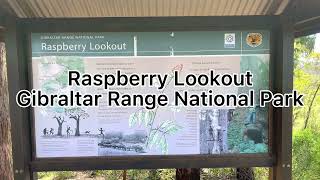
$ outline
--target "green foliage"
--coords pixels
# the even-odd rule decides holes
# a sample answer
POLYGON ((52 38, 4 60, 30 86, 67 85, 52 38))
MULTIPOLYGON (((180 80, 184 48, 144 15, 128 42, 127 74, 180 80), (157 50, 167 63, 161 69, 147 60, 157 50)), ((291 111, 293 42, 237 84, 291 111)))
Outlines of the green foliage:
POLYGON ((233 149, 239 144, 242 142, 243 133, 244 125, 244 121, 238 120, 240 117, 239 113, 235 113, 234 115, 234 119, 236 120, 230 122, 228 128, 228 143, 229 149, 233 149))
MULTIPOLYGON (((234 112, 233 119, 229 124, 228 127, 228 143, 229 149, 231 149, 233 153, 264 153, 268 152, 268 148, 267 144, 263 143, 259 143, 255 144, 252 140, 248 139, 244 139, 243 134, 247 127, 243 124, 245 123, 244 119, 246 118, 247 112, 247 108, 236 108, 234 112)), ((260 118, 264 120, 268 118, 260 118)))
POLYGON ((158 169, 159 175, 161 178, 161 179, 166 180, 175 180, 176 174, 176 170, 174 169, 160 169, 159 171, 158 169))
MULTIPOLYGON (((201 172, 201 179, 204 180, 212 180, 229 179, 236 179, 236 169, 234 168, 203 168, 201 172)), ((260 180, 268 180, 269 174, 269 169, 267 168, 253 168, 254 174, 255 179, 260 180)))
MULTIPOLYGON (((138 180, 136 179, 143 180, 174 180, 175 178, 175 169, 152 169, 150 170, 127 170, 126 175, 127 179, 132 180, 138 180)), ((95 177, 92 177, 96 179, 101 179, 101 177, 108 180, 118 180, 123 179, 123 175, 124 171, 122 170, 101 170, 97 171, 94 171, 95 177)))
POLYGON ((64 180, 71 179, 75 177, 77 173, 72 171, 60 171, 56 172, 44 172, 38 173, 38 179, 45 180, 64 180))
POLYGON ((60 173, 59 171, 53 179, 54 180, 63 180, 74 177, 75 175, 75 173, 71 171, 61 171, 60 173))
MULTIPOLYGON (((86 179, 95 179, 118 180, 122 180, 124 171, 122 170, 96 170, 98 171, 93 171, 73 172, 69 171, 55 172, 44 172, 38 173, 38 179, 45 180, 49 180, 86 179)), ((176 169, 151 169, 149 170, 127 170, 126 176, 128 180, 174 180, 176 175, 176 169)), ((236 175, 235 168, 206 168, 202 169, 200 174, 202 180, 235 179, 236 175)), ((259 180, 268 180, 268 168, 253 168, 254 172, 255 178, 259 180)))
POLYGON ((294 89, 298 91, 300 94, 304 94, 304 107, 293 107, 294 129, 302 129, 306 126, 316 130, 320 128, 320 116, 317 114, 320 110, 320 92, 316 90, 320 85, 320 54, 313 51, 314 36, 309 36, 305 37, 302 37, 295 40, 294 63, 295 61, 294 78, 294 89))
POLYGON ((295 39, 294 46, 294 52, 295 68, 298 64, 299 66, 299 61, 300 61, 309 57, 312 52, 313 52, 314 48, 315 39, 315 35, 310 35, 312 36, 306 36, 295 39))
POLYGON ((234 168, 203 168, 201 172, 201 179, 204 180, 210 180, 227 179, 235 179, 236 177, 236 173, 234 168))
POLYGON ((104 179, 113 180, 117 180, 122 179, 123 174, 123 170, 97 170, 99 171, 95 171, 96 175, 96 177, 103 177, 104 179))
POLYGON ((49 177, 54 173, 50 172, 39 172, 38 174, 37 172, 38 178, 39 179, 44 179, 49 177))
MULTIPOLYGON (((240 66, 242 74, 243 73, 247 72, 245 71, 249 71, 252 73, 253 77, 252 81, 253 81, 253 89, 255 90, 255 97, 258 101, 259 99, 259 91, 263 89, 269 89, 269 56, 263 55, 254 55, 250 56, 245 56, 241 57, 240 66)), ((242 93, 248 93, 248 89, 252 89, 252 87, 243 87, 238 90, 242 93)))
POLYGON ((253 168, 254 172, 255 179, 260 180, 269 180, 269 168, 253 168))
POLYGON ((255 144, 254 141, 250 140, 246 140, 248 141, 242 141, 239 145, 235 146, 235 150, 236 148, 237 152, 244 153, 264 153, 268 151, 268 148, 266 144, 261 143, 255 144))
POLYGON ((294 179, 305 180, 316 180, 320 179, 320 133, 312 130, 310 129, 305 129, 307 130, 303 130, 294 132, 293 137, 293 175, 294 179))
MULTIPOLYGON (((250 140, 244 140, 244 133, 246 129, 245 121, 248 117, 250 109, 248 108, 236 108, 233 114, 232 120, 228 126, 228 148, 234 153, 263 153, 268 152, 268 148, 266 144, 256 144, 250 140)), ((269 89, 269 55, 249 55, 247 56, 242 56, 240 63, 240 69, 241 73, 246 73, 244 72, 249 71, 253 74, 253 88, 255 91, 255 98, 258 103, 259 99, 259 91, 265 89, 269 89)), ((268 107, 266 107, 257 109, 257 121, 263 124, 267 124, 268 116, 268 107)), ((238 93, 247 93, 252 87, 240 87, 238 93)), ((264 133, 264 131, 267 131, 267 127, 262 127, 264 128, 261 133, 264 133)), ((264 142, 268 140, 266 138, 264 142)))
POLYGON ((302 107, 294 107, 294 113, 293 111, 294 119, 294 128, 296 129, 300 129, 304 128, 306 122, 305 121, 308 113, 310 113, 309 122, 307 125, 314 128, 314 129, 318 129, 319 127, 319 122, 317 125, 317 121, 318 123, 320 119, 317 112, 319 112, 320 108, 320 95, 319 97, 320 92, 315 95, 316 92, 317 87, 320 85, 320 75, 318 74, 312 74, 305 70, 307 70, 307 66, 306 65, 304 69, 302 69, 296 68, 294 72, 295 75, 294 80, 294 89, 298 91, 300 94, 304 94, 304 106, 302 107), (314 102, 312 100, 315 94, 314 102), (309 111, 309 107, 311 108, 309 111))
POLYGON ((313 48, 315 40, 315 36, 305 36, 307 37, 296 38, 294 46, 294 89, 297 90, 300 94, 304 94, 304 107, 293 107, 293 157, 292 161, 293 165, 293 178, 298 180, 313 180, 320 179, 320 118, 319 114, 320 108, 320 92, 317 92, 317 88, 320 84, 320 54, 313 51, 313 48))
POLYGON ((129 180, 137 180, 135 179, 147 180, 149 176, 148 170, 127 170, 127 176, 129 180))

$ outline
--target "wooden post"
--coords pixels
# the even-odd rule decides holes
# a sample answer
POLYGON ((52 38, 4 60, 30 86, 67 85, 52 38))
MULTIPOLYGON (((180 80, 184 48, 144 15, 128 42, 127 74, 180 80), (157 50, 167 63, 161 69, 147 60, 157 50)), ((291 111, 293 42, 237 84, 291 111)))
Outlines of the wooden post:
MULTIPOLYGON (((292 107, 285 107, 281 108, 274 108, 273 125, 273 139, 274 143, 273 148, 273 153, 276 157, 275 167, 270 168, 270 173, 269 178, 275 180, 290 180, 292 172, 292 107)), ((274 61, 273 71, 272 75, 274 80, 279 79, 274 82, 274 91, 277 93, 291 93, 293 88, 293 53, 294 37, 293 22, 290 16, 286 16, 284 15, 281 19, 281 25, 275 31, 274 35, 274 39, 276 42, 274 61)))
POLYGON ((27 61, 27 56, 25 56, 24 37, 23 32, 23 28, 19 26, 18 20, 14 17, 6 17, 6 26, 5 39, 7 60, 8 82, 9 97, 10 113, 11 131, 12 145, 13 169, 14 175, 14 179, 21 179, 28 180, 34 178, 33 174, 30 170, 31 154, 31 142, 30 132, 29 109, 25 109, 21 108, 16 104, 15 99, 16 94, 19 90, 28 88, 27 61))

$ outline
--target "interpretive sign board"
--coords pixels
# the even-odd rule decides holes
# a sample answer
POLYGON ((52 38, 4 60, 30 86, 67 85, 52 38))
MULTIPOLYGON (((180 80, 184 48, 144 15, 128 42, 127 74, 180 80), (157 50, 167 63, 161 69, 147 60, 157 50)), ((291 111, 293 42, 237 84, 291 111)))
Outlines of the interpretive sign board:
MULTIPOLYGON (((131 32, 69 33, 32 33, 31 37, 32 49, 32 88, 48 94, 56 93, 65 95, 63 101, 68 101, 69 106, 61 106, 33 107, 34 117, 35 150, 37 158, 60 157, 128 156, 159 155, 239 154, 246 153, 269 153, 269 113, 268 106, 261 107, 258 102, 260 90, 269 90, 269 64, 270 58, 269 31, 193 31, 191 32, 131 32), (252 72, 252 85, 242 86, 224 85, 218 86, 213 83, 216 75, 229 74, 231 79, 234 74, 244 74, 252 72), (97 106, 87 107, 77 101, 77 95, 70 93, 71 90, 79 92, 78 96, 85 93, 106 95, 99 102, 97 106), (71 71, 79 73, 74 75, 100 74, 101 76, 86 80, 87 86, 81 86, 75 83, 71 86, 67 85, 71 71), (156 104, 164 93, 168 98, 168 105, 160 106, 156 104), (247 94, 242 98, 226 98, 229 94, 240 95, 247 94), (222 95, 231 105, 215 106, 223 101, 222 95), (248 107, 239 107, 235 105, 247 101, 248 107), (110 86, 97 86, 101 81, 108 82, 110 86), (120 85, 125 81, 131 81, 131 86, 120 85), (193 78, 204 73, 208 78, 193 78), (144 86, 135 86, 135 82, 141 82, 144 86), (174 86, 173 82, 180 82, 182 86, 174 86), (139 76, 142 72, 151 76, 139 76), (194 95, 200 95, 204 95, 197 99, 194 95), (177 79, 175 73, 180 73, 177 79), (167 75, 165 80, 161 75, 167 75), (152 76, 155 72, 158 76, 152 76)), ((80 79, 85 80, 84 75, 80 79)))

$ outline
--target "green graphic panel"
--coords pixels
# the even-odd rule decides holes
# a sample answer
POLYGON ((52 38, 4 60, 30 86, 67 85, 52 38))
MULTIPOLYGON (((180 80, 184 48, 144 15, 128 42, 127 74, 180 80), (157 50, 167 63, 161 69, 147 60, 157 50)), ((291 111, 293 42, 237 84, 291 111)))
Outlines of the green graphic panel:
POLYGON ((134 51, 133 42, 133 37, 132 33, 118 33, 108 32, 106 33, 34 33, 31 35, 32 41, 32 54, 35 58, 35 56, 86 56, 133 56, 134 51))
POLYGON ((32 54, 34 57, 39 56, 135 56, 162 56, 185 55, 218 55, 241 54, 268 54, 270 47, 270 31, 254 31, 206 31, 152 32, 112 32, 90 33, 33 33, 31 37, 32 39, 32 54), (248 37, 256 37, 257 33, 259 37, 259 44, 253 45, 248 37))

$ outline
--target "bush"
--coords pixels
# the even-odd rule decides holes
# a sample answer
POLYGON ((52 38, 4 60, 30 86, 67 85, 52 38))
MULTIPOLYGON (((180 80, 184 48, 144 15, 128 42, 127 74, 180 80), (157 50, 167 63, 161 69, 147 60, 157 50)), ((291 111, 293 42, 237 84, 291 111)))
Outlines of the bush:
POLYGON ((96 172, 96 176, 98 177, 102 177, 109 180, 117 180, 122 178, 123 172, 122 170, 97 170, 99 171, 94 171, 96 172))
POLYGON ((254 175, 256 180, 268 180, 269 178, 269 168, 262 168, 258 167, 260 168, 254 168, 254 175))
POLYGON ((293 166, 293 178, 299 180, 316 180, 320 179, 320 133, 309 129, 305 129, 305 130, 298 131, 293 134, 293 156, 292 160, 293 166))
POLYGON ((227 179, 235 179, 236 175, 235 170, 234 168, 203 168, 201 174, 201 179, 204 180, 210 180, 227 179))
POLYGON ((60 171, 56 172, 42 172, 38 173, 38 179, 45 180, 65 180, 74 178, 76 174, 76 172, 70 171, 60 171))

